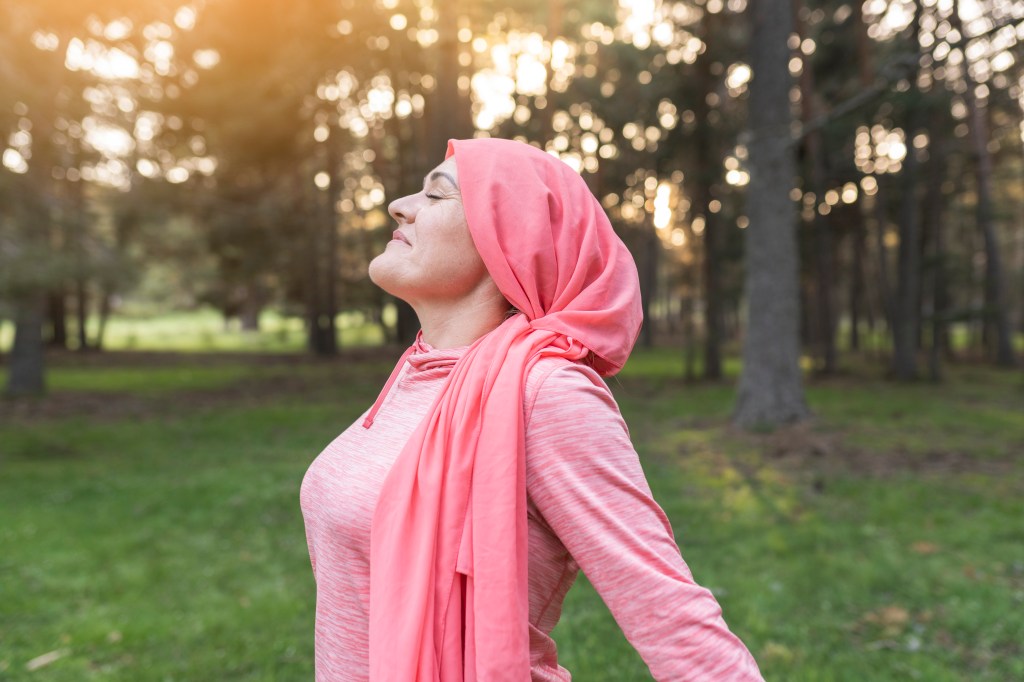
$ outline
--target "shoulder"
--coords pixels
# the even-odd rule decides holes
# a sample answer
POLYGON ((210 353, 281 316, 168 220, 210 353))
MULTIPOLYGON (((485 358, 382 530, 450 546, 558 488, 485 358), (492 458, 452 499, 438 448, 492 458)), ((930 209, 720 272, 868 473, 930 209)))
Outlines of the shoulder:
POLYGON ((570 417, 576 414, 593 415, 595 410, 600 412, 611 411, 618 415, 618 408, 607 385, 596 371, 588 366, 559 357, 542 357, 531 369, 526 380, 524 390, 524 416, 528 425, 542 417, 546 420, 552 416, 570 417))

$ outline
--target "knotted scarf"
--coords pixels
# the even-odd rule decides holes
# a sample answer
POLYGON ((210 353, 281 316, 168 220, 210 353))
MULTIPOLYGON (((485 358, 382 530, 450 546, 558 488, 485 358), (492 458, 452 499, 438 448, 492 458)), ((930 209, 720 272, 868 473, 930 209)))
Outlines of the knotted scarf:
POLYGON ((370 672, 371 682, 527 682, 530 678, 528 619, 527 528, 523 394, 528 371, 539 358, 552 354, 587 363, 607 377, 623 366, 638 336, 642 316, 636 265, 582 178, 564 162, 525 143, 498 139, 450 140, 447 156, 455 156, 468 227, 487 270, 506 299, 520 312, 473 343, 453 368, 438 398, 404 447, 385 480, 371 525, 370 672))

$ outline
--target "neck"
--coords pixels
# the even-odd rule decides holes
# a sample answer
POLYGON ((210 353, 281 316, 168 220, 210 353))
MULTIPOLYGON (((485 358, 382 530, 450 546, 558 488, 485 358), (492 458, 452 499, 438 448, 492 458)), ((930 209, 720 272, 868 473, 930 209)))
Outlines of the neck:
POLYGON ((423 341, 437 349, 456 348, 469 345, 485 334, 493 330, 503 322, 509 305, 503 297, 495 291, 452 302, 443 302, 435 301, 412 304, 421 325, 423 341))

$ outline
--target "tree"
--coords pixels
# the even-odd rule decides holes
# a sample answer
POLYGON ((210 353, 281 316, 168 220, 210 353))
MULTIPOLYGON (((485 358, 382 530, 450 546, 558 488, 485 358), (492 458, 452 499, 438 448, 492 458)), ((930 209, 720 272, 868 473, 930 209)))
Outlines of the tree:
MULTIPOLYGON (((986 322, 990 321, 995 332, 995 359, 998 366, 1013 367, 1016 361, 1012 345, 1012 330, 1009 321, 1009 309, 1001 260, 1002 256, 993 216, 992 193, 992 164, 991 155, 987 147, 989 140, 984 106, 977 96, 977 85, 968 64, 964 64, 961 76, 964 82, 963 98, 968 112, 968 128, 972 154, 974 158, 976 193, 976 217, 977 227, 984 239, 985 267, 985 301, 987 309, 986 322)), ((964 31, 959 0, 954 0, 950 20, 951 25, 963 36, 964 31)))
MULTIPOLYGON (((902 380, 916 379, 917 323, 919 316, 920 265, 919 258, 920 245, 918 179, 918 167, 917 154, 912 143, 920 128, 922 109, 917 85, 919 69, 916 61, 907 76, 911 91, 908 96, 905 128, 907 141, 912 141, 907 147, 907 152, 903 166, 899 229, 899 241, 895 313, 893 319, 893 348, 892 369, 896 378, 902 380)), ((915 0, 913 18, 908 29, 907 37, 917 53, 923 7, 920 0, 915 0)))
POLYGON ((810 414, 804 400, 799 360, 799 301, 797 279, 796 209, 790 195, 796 169, 791 135, 792 117, 789 100, 791 79, 788 67, 790 52, 786 44, 793 29, 792 13, 786 0, 753 0, 750 7, 752 27, 750 64, 755 67, 750 86, 749 170, 750 178, 747 201, 750 223, 746 231, 745 274, 745 295, 747 306, 747 326, 743 346, 743 364, 732 421, 745 428, 771 427, 804 419, 810 414))

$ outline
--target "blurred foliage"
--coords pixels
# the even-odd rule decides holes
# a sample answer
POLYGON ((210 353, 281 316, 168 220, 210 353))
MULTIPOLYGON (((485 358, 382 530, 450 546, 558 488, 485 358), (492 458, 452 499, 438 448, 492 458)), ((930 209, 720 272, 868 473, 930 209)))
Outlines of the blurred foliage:
MULTIPOLYGON (((366 264, 388 238, 387 200, 417 189, 423 174, 439 161, 448 135, 492 134, 525 139, 560 156, 582 172, 641 265, 650 327, 664 338, 707 336, 711 324, 721 325, 725 342, 741 333, 743 230, 760 219, 746 211, 748 84, 758 65, 749 65, 746 0, 634 0, 617 4, 527 0, 505 3, 437 3, 430 0, 298 0, 74 3, 18 0, 0 7, 0 295, 10 307, 43 289, 52 302, 49 327, 60 326, 56 316, 108 315, 135 300, 178 309, 209 304, 252 327, 266 307, 304 318, 314 350, 331 353, 333 345, 313 342, 317 325, 346 309, 379 319, 386 297, 365 279, 366 264)), ((794 116, 805 128, 797 140, 801 168, 792 193, 802 210, 803 341, 821 366, 831 331, 850 316, 873 331, 890 326, 900 222, 906 201, 922 202, 921 319, 965 311, 979 329, 1003 310, 1019 330, 1024 318, 1024 239, 1019 226, 1021 156, 1021 4, 1004 0, 973 0, 957 5, 962 31, 953 26, 950 3, 921 3, 919 34, 909 35, 915 4, 909 0, 807 0, 797 8, 798 37, 791 42, 794 116), (989 130, 996 237, 1003 246, 1006 300, 994 303, 985 281, 984 248, 974 218, 980 160, 968 141, 972 110, 963 94, 969 81, 989 130), (908 153, 942 168, 908 190, 901 175, 908 153), (826 229, 833 237, 835 268, 815 266, 814 235, 826 229), (825 287, 838 312, 823 310, 812 302, 825 287), (907 131, 908 110, 922 110, 926 125, 907 131), (805 136, 821 130, 822 154, 812 153, 805 136), (944 253, 934 253, 938 230, 945 232, 944 253), (930 283, 945 285, 948 301, 930 283)), ((990 350, 992 329, 975 335, 990 350)))

